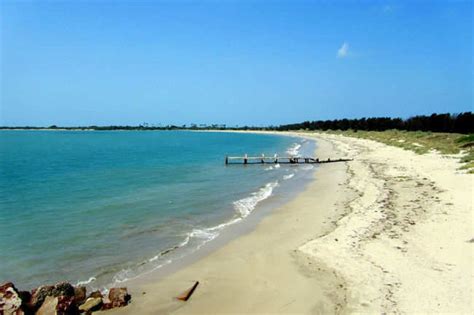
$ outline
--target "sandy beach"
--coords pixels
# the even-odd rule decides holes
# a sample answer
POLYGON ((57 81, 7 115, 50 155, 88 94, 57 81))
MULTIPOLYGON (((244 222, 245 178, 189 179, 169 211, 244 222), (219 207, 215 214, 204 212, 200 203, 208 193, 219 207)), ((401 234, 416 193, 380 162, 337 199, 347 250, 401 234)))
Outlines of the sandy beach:
POLYGON ((254 230, 231 241, 197 261, 166 276, 149 275, 128 285, 133 297, 132 303, 125 308, 107 311, 108 314, 158 314, 293 313, 473 313, 473 245, 474 229, 472 211, 473 182, 471 175, 459 170, 458 158, 433 153, 422 155, 372 141, 332 135, 304 133, 298 135, 316 139, 318 144, 317 154, 319 158, 346 157, 354 158, 353 162, 322 165, 315 171, 314 180, 295 198, 264 217, 254 230), (183 303, 173 298, 192 285, 196 279, 201 283, 189 301, 183 303))

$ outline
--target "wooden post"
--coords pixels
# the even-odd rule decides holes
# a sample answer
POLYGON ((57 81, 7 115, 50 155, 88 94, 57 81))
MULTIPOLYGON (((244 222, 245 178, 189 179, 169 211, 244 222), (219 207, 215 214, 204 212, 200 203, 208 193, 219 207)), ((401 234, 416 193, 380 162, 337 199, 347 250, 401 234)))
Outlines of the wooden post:
POLYGON ((264 163, 264 159, 265 157, 263 153, 262 154, 261 163, 263 164, 264 163))
POLYGON ((228 156, 226 156, 225 159, 225 164, 228 165, 228 156))
POLYGON ((245 154, 244 159, 244 164, 247 164, 248 162, 248 156, 249 155, 245 154))

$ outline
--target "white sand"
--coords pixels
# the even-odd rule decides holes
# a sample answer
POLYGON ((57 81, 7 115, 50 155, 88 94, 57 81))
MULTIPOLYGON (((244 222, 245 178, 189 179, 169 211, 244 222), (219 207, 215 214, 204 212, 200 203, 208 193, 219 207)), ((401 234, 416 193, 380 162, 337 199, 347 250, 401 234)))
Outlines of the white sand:
POLYGON ((355 139, 338 136, 323 135, 322 138, 331 140, 338 149, 355 158, 349 165, 350 178, 349 187, 359 196, 346 204, 348 214, 338 222, 338 226, 332 233, 301 246, 300 250, 313 256, 315 260, 324 262, 345 279, 348 291, 346 310, 350 312, 373 313, 387 312, 418 313, 473 313, 473 286, 474 282, 473 261, 474 244, 468 241, 474 237, 472 205, 473 187, 473 176, 457 170, 459 166, 457 159, 445 157, 436 154, 418 155, 414 153, 368 140, 355 139))

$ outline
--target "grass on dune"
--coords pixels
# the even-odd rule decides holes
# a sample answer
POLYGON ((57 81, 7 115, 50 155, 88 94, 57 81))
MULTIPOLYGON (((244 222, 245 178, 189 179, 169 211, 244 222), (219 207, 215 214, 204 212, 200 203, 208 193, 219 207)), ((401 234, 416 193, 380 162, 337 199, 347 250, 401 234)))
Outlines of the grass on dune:
POLYGON ((463 164, 462 169, 467 169, 469 173, 474 173, 474 154, 473 150, 474 142, 474 134, 467 135, 452 133, 442 133, 414 131, 389 130, 380 132, 376 131, 360 131, 349 130, 345 131, 326 131, 327 133, 336 134, 359 138, 369 139, 381 142, 390 145, 413 151, 419 154, 423 154, 433 150, 435 150, 443 154, 456 154, 463 153, 461 160, 463 164))

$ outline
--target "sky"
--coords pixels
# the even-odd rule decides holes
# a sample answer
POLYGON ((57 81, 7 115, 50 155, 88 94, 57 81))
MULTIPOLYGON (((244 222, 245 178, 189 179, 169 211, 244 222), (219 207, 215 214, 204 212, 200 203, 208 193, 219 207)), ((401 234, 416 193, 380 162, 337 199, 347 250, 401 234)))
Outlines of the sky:
POLYGON ((218 1, 15 1, 1 0, 0 8, 0 126, 96 125, 181 124, 274 125, 312 120, 385 116, 408 118, 412 115, 450 112, 455 113, 473 110, 473 1, 218 1))

